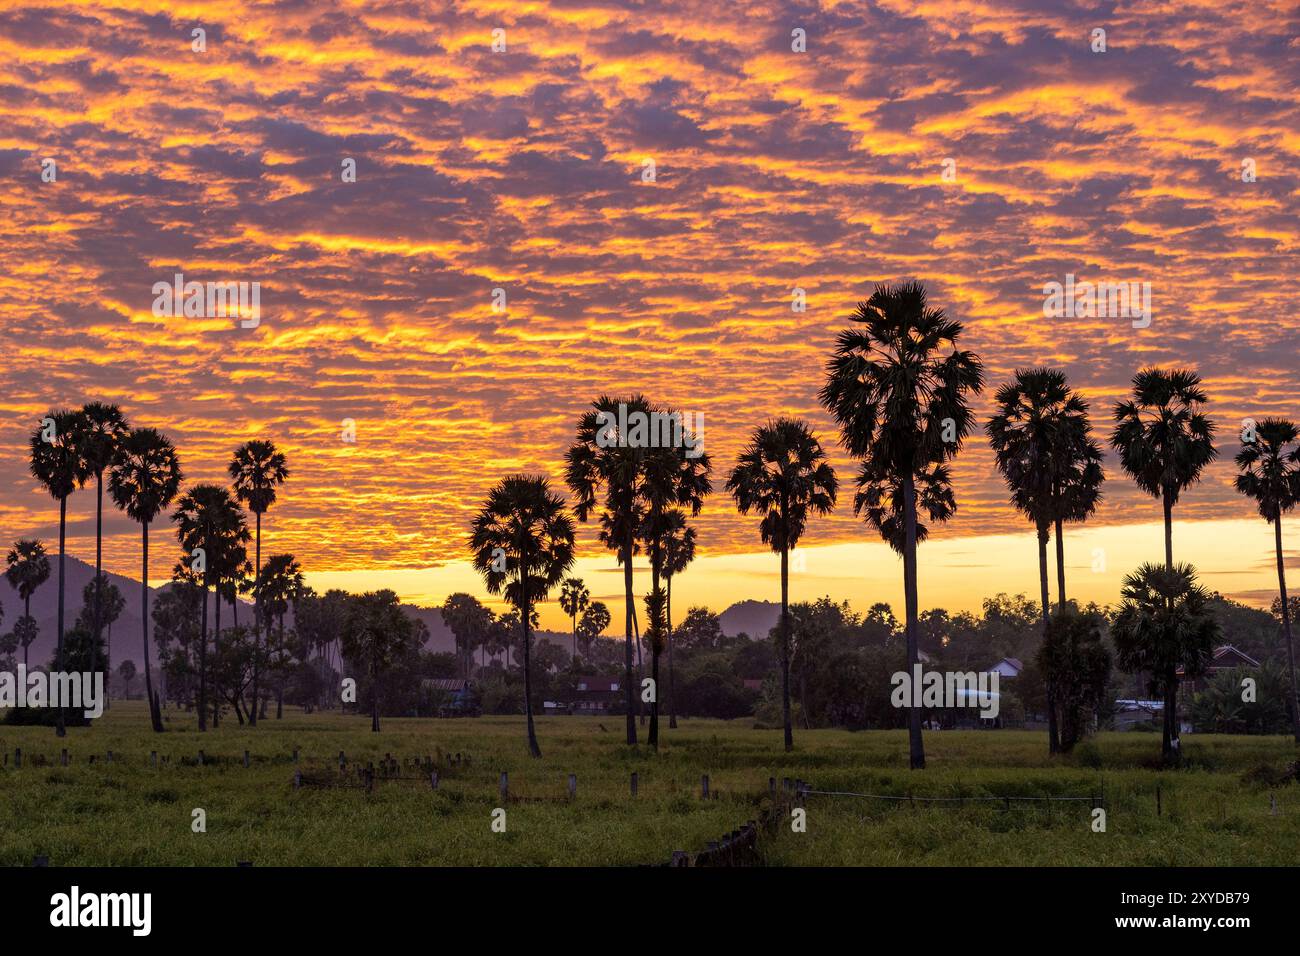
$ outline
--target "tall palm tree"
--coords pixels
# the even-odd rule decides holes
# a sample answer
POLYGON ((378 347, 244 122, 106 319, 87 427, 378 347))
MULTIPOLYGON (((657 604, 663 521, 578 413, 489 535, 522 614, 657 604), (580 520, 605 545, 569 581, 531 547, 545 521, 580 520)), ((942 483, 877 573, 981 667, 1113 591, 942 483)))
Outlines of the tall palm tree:
MULTIPOLYGON (((85 465, 89 475, 93 475, 96 482, 96 551, 95 574, 97 582, 102 578, 102 538, 103 474, 110 464, 119 442, 125 437, 129 430, 127 421, 118 406, 94 401, 83 406, 82 411, 86 421, 84 452, 85 465)), ((100 639, 103 626, 103 611, 99 602, 105 592, 102 587, 95 591, 96 603, 92 616, 93 630, 96 641, 100 639)))
MULTIPOLYGON (((65 571, 67 499, 77 487, 83 486, 88 476, 85 455, 87 424, 85 417, 80 411, 59 410, 49 412, 30 437, 30 469, 33 476, 59 504, 59 534, 56 668, 61 672, 64 668, 65 571)), ((66 735, 63 707, 58 707, 56 719, 56 733, 60 738, 66 735)))
POLYGON ((578 626, 583 639, 585 653, 590 656, 592 643, 609 625, 611 618, 608 608, 603 602, 595 601, 588 606, 578 626))
POLYGON ((1110 443, 1120 454, 1121 465, 1142 490, 1162 501, 1164 514, 1166 568, 1173 568, 1172 537, 1172 510, 1184 489, 1199 480, 1203 469, 1218 456, 1213 443, 1214 425, 1201 410, 1207 400, 1199 376, 1189 370, 1146 368, 1133 377, 1133 398, 1116 404, 1114 411, 1115 426, 1110 443))
MULTIPOLYGON (((273 635, 273 622, 279 621, 275 644, 279 655, 283 655, 286 649, 285 634, 285 618, 290 607, 296 607, 309 593, 299 564, 293 554, 279 554, 269 556, 259 575, 259 591, 257 599, 265 614, 268 639, 273 635)), ((283 680, 277 680, 276 702, 277 706, 276 719, 281 719, 283 711, 283 680)))
POLYGON ((529 750, 533 757, 542 756, 535 734, 531 692, 531 621, 534 605, 546 599, 547 592, 561 581, 574 562, 574 523, 565 510, 564 498, 551 492, 546 477, 517 474, 507 477, 491 489, 483 506, 473 520, 469 544, 474 566, 484 577, 489 594, 503 594, 519 611, 522 632, 526 723, 529 750))
POLYGON ((600 541, 613 551, 623 568, 625 611, 625 665, 626 743, 634 746, 637 741, 633 679, 633 640, 635 603, 633 593, 633 559, 638 550, 637 533, 644 516, 643 501, 646 449, 635 445, 608 423, 611 418, 617 422, 621 405, 625 409, 627 418, 634 414, 650 415, 654 410, 642 395, 625 398, 599 397, 579 420, 574 444, 566 451, 566 482, 575 495, 574 515, 584 523, 598 510, 598 495, 603 492, 600 541))
MULTIPOLYGON (((982 364, 973 353, 956 348, 962 325, 947 318, 942 309, 930 309, 924 288, 917 282, 897 286, 878 285, 869 299, 859 304, 851 319, 863 328, 842 330, 819 397, 841 428, 842 442, 851 455, 865 460, 870 486, 882 490, 895 483, 901 492, 906 628, 909 670, 918 663, 916 545, 917 478, 956 455, 975 423, 967 397, 982 390, 982 364)), ((910 767, 921 770, 925 765, 919 708, 909 708, 910 767)))
POLYGON ((1300 500, 1300 444, 1296 443, 1300 433, 1295 423, 1279 418, 1267 418, 1255 425, 1253 441, 1245 441, 1235 460, 1240 472, 1235 478, 1235 489, 1257 502, 1260 515, 1275 528, 1275 555, 1280 597, 1279 602, 1287 651, 1291 693, 1291 715, 1295 742, 1300 745, 1300 698, 1297 694, 1297 682, 1290 610, 1285 575, 1281 520, 1283 514, 1293 509, 1300 500))
MULTIPOLYGON (((277 450, 272 441, 254 440, 245 443, 237 448, 228 466, 228 472, 233 482, 236 495, 255 516, 256 536, 254 563, 255 573, 259 574, 262 567, 261 552, 261 534, 262 516, 276 500, 276 488, 289 477, 285 455, 277 450)), ((254 660, 252 682, 253 707, 250 716, 250 725, 257 726, 260 668, 257 647, 259 641, 261 616, 255 606, 254 613, 254 660)), ((258 591, 256 578, 254 584, 255 604, 258 591)))
POLYGON ((561 588, 559 599, 560 606, 564 613, 571 618, 573 635, 573 658, 577 658, 577 616, 585 610, 589 603, 590 593, 581 579, 571 578, 565 580, 561 588))
POLYGON ((183 476, 175 449, 170 441, 153 428, 134 429, 120 442, 110 467, 109 492, 115 504, 142 526, 142 575, 141 580, 144 671, 153 729, 156 733, 163 730, 159 703, 152 689, 149 645, 148 564, 148 526, 164 508, 168 507, 178 492, 183 476))
MULTIPOLYGON (((701 451, 689 455, 686 444, 649 449, 645 459, 644 516, 638 533, 650 560, 652 579, 651 592, 659 591, 664 577, 665 541, 677 519, 671 515, 680 508, 688 509, 692 517, 699 514, 705 497, 712 492, 710 457, 701 451)), ((652 697, 648 743, 657 749, 661 695, 657 675, 653 680, 654 693, 652 697)), ((652 670, 658 674, 658 661, 655 643, 646 639, 651 644, 652 670)), ((664 413, 680 423, 681 415, 671 410, 664 413)), ((659 635, 666 638, 666 629, 659 635)))
POLYGON ((674 645, 671 608, 672 581, 675 576, 685 571, 686 567, 695 559, 696 529, 687 526, 685 513, 676 509, 668 514, 663 537, 663 571, 666 591, 665 614, 668 640, 669 702, 669 729, 676 729, 674 662, 674 645))
POLYGON ((1151 692, 1161 694, 1164 700, 1162 756, 1167 763, 1176 763, 1181 758, 1177 717, 1178 667, 1182 667, 1184 676, 1194 678, 1203 673, 1220 638, 1220 628, 1213 614, 1208 610, 1209 594, 1196 583, 1195 572, 1191 565, 1179 564, 1172 567, 1145 564, 1123 580, 1121 605, 1110 629, 1120 667, 1128 672, 1150 674, 1151 692))
POLYGON ((747 515, 753 510, 764 516, 760 525, 761 540, 780 556, 781 612, 779 627, 779 656, 782 674, 782 696, 785 751, 793 750, 790 692, 790 650, 788 556, 805 531, 810 514, 825 515, 833 509, 837 490, 837 480, 820 443, 805 422, 782 418, 756 429, 725 484, 734 497, 740 514, 747 515))
MULTIPOLYGON (((7 560, 6 579, 24 602, 24 619, 31 622, 23 636, 35 637, 33 624, 30 613, 30 600, 35 591, 48 580, 51 572, 50 564, 43 544, 37 539, 18 539, 8 553, 7 560)), ((24 668, 28 666, 28 651, 31 639, 22 643, 24 668)))
MULTIPOLYGON (((178 500, 172 519, 176 526, 177 537, 185 553, 183 560, 191 562, 196 555, 203 554, 202 566, 199 570, 199 582, 203 591, 199 645, 199 731, 206 731, 207 678, 208 590, 220 581, 232 559, 231 552, 250 539, 242 509, 227 488, 211 483, 202 483, 194 486, 178 500)), ((214 693, 214 724, 219 723, 220 693, 214 693)), ((219 634, 214 634, 213 645, 216 653, 219 634)), ((218 594, 216 613, 220 614, 220 598, 218 594)))
MULTIPOLYGON (((997 465, 1009 488, 1013 505, 1035 525, 1038 543, 1043 640, 1047 639, 1051 606, 1048 580, 1048 542, 1052 524, 1056 524, 1058 585, 1062 609, 1064 605, 1064 559, 1062 527, 1065 520, 1082 520, 1096 507, 1101 479, 1100 450, 1088 435, 1087 403, 1067 386, 1064 372, 1052 368, 1017 369, 1012 380, 999 388, 996 394, 997 410, 985 425, 997 465)), ((1050 754, 1060 751, 1054 686, 1047 687, 1050 754)))

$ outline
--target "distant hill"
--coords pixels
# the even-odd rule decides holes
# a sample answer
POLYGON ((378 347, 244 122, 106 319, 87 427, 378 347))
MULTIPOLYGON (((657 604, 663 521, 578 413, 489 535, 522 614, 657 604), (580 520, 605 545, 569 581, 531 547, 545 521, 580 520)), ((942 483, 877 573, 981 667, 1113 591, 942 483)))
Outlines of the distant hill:
POLYGON ((771 629, 777 625, 780 617, 780 604, 775 602, 747 600, 734 603, 719 615, 720 624, 724 634, 731 638, 743 632, 753 639, 766 639, 771 629))

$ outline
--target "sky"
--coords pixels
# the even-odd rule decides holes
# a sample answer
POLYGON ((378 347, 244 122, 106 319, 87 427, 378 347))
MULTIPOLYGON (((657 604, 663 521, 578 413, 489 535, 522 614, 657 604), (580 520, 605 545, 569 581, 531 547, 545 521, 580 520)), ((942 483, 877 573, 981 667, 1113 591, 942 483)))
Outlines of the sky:
MULTIPOLYGON (((270 438, 287 454, 292 475, 266 520, 264 550, 295 553, 315 586, 393 587, 408 600, 434 605, 455 588, 486 596, 464 561, 468 521, 491 485, 513 471, 548 474, 563 491, 563 459, 579 417, 597 395, 638 393, 703 418, 716 489, 697 521, 701 558, 676 584, 675 607, 778 597, 777 564, 721 487, 752 428, 778 415, 805 418, 821 437, 848 492, 834 514, 810 524, 791 594, 901 605, 901 565, 851 511, 851 465, 817 396, 837 330, 877 283, 916 278, 964 329, 960 342, 984 360, 989 388, 974 404, 983 422, 995 388, 1021 366, 1056 365, 1090 402, 1100 439, 1134 372, 1148 364, 1190 367, 1203 376, 1222 456, 1175 509, 1175 556, 1196 563, 1208 587, 1260 604, 1276 588, 1271 530, 1230 486, 1242 419, 1299 415, 1300 328, 1294 287, 1300 260, 1300 16, 1295 3, 700 3, 502 2, 64 3, 55 8, 9 0, 0 16, 0 532, 57 540, 57 506, 27 475, 26 439, 47 410, 100 399, 174 439, 189 482, 223 480, 226 460, 241 441, 270 438), (1045 284, 1077 280, 1151 283, 1151 324, 1137 329, 1128 316, 1045 316, 1045 284), (259 319, 155 315, 154 283, 186 280, 260 282, 259 319)), ((1036 547, 1026 521, 1010 508, 983 435, 974 436, 953 466, 959 513, 921 549, 921 605, 968 610, 998 591, 1036 593, 1036 547)), ((1162 554, 1159 504, 1138 491, 1110 454, 1100 512, 1066 534, 1071 591, 1087 601, 1114 602, 1123 573, 1162 554)), ((621 620, 617 567, 584 525, 578 572, 621 620)), ((119 513, 109 514, 105 556, 111 570, 139 576, 138 529, 119 513)), ((93 493, 70 498, 69 552, 93 558, 93 493)), ((151 576, 164 579, 180 548, 160 522, 151 576)), ((541 614, 550 627, 563 620, 553 601, 541 614)))

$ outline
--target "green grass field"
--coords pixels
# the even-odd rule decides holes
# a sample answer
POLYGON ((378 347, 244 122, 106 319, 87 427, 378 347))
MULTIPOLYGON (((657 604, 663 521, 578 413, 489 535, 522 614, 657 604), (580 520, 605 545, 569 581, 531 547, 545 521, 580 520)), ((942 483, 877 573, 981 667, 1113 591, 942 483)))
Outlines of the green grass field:
POLYGON ((229 724, 199 735, 190 716, 172 712, 167 734, 152 735, 142 702, 119 702, 91 729, 71 729, 61 743, 49 728, 0 726, 0 751, 9 756, 0 781, 0 865, 26 865, 45 854, 52 865, 272 865, 628 865, 666 862, 674 849, 693 851, 755 817, 767 806, 768 777, 801 777, 815 789, 916 797, 1105 796, 1106 833, 1094 833, 1089 803, 913 803, 810 794, 806 834, 782 825, 760 844, 766 862, 776 865, 1292 865, 1300 842, 1300 784, 1268 782, 1297 756, 1288 738, 1205 736, 1183 738, 1187 767, 1173 772, 1155 769, 1160 740, 1154 734, 1103 734, 1068 759, 1048 760, 1044 734, 1018 731, 926 733, 928 770, 909 772, 904 732, 797 731, 795 754, 782 754, 779 731, 755 730, 749 721, 688 720, 667 735, 659 755, 623 746, 621 718, 541 718, 537 723, 544 759, 527 757, 522 718, 385 719, 383 733, 370 734, 368 718, 291 711, 252 730, 229 724), (295 746, 307 777, 336 778, 340 749, 352 765, 384 757, 443 756, 438 791, 422 780, 377 783, 373 794, 359 788, 293 788, 295 746), (491 828, 502 770, 511 777, 504 834, 491 828), (207 833, 192 832, 193 809, 206 811, 207 833), (707 773, 718 799, 700 799, 700 776, 707 773), (569 773, 577 774, 577 798, 566 800, 569 773), (468 754, 468 762, 447 767, 446 756, 468 754), (171 760, 151 769, 150 749, 171 760), (629 777, 639 774, 639 794, 631 798, 629 777), (58 765, 63 745, 72 756, 68 768, 58 765), (14 748, 23 749, 23 767, 14 768, 14 748), (1162 814, 1156 815, 1156 784, 1162 788, 1162 814))

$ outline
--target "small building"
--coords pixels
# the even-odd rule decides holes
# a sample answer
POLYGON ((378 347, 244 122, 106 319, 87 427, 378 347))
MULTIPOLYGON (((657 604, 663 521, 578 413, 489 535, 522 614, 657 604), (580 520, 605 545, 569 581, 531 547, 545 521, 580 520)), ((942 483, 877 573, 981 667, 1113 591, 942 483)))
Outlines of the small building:
POLYGON ((568 711, 573 714, 604 714, 620 704, 619 693, 622 687, 618 677, 578 676, 573 700, 568 711))
POLYGON ((1238 669, 1258 669, 1261 665, 1256 659, 1232 645, 1222 645, 1216 647, 1203 675, 1197 678, 1187 679, 1182 666, 1178 667, 1176 673, 1180 683, 1180 691, 1188 694, 1203 690, 1210 679, 1220 672, 1238 669))
POLYGON ((1012 679, 1018 677, 1024 669, 1024 665, 1020 659, 1012 657, 1005 657, 988 669, 988 673, 996 673, 1000 675, 1000 679, 1012 679))
POLYGON ((1123 731, 1131 730, 1138 725, 1158 725, 1163 718, 1164 702, 1159 700, 1129 699, 1118 699, 1114 701, 1113 725, 1116 730, 1123 731))
POLYGON ((421 683, 421 691, 435 702, 437 716, 478 716, 480 712, 478 702, 474 694, 469 680, 458 678, 425 678, 421 683))

